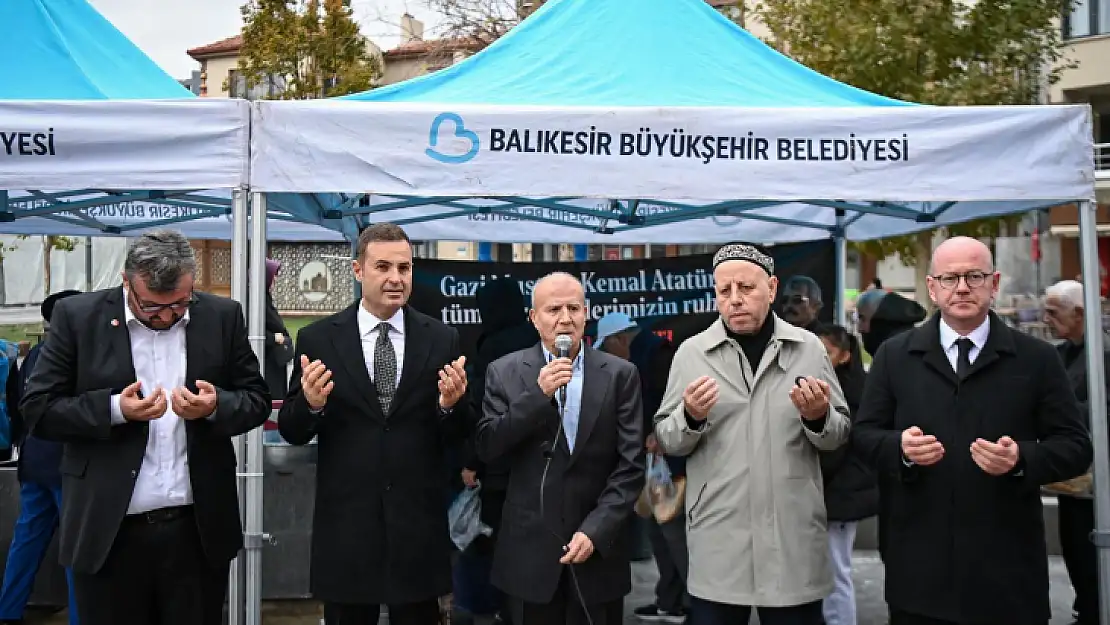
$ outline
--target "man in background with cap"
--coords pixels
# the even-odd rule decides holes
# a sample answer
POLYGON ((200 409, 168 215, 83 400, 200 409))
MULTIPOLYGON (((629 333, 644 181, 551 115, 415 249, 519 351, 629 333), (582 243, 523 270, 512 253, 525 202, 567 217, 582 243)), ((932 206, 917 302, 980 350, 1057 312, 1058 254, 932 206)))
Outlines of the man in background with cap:
MULTIPOLYGON (((645 331, 627 314, 613 311, 598 320, 595 348, 632 362, 640 373, 645 421, 645 449, 652 454, 661 454, 654 433, 654 416, 662 400, 674 355, 674 347, 670 342, 650 331, 645 331)), ((686 616, 686 580, 688 565, 686 542, 685 516, 680 512, 662 524, 653 516, 647 519, 648 536, 659 575, 655 588, 655 599, 653 603, 635 608, 633 612, 637 619, 648 622, 684 623, 686 616)), ((685 459, 680 457, 657 455, 655 461, 665 461, 673 478, 685 477, 685 459)))
MULTIPOLYGON (((24 610, 32 592, 34 581, 58 524, 61 506, 61 475, 59 469, 63 448, 61 443, 47 441, 25 433, 24 439, 20 442, 20 454, 17 471, 20 484, 20 514, 16 522, 4 572, 3 586, 0 590, 0 624, 21 623, 24 610)), ((43 301, 41 308, 44 335, 48 331, 55 302, 81 292, 74 289, 52 294, 43 301)), ((43 343, 39 342, 27 354, 20 372, 18 388, 21 392, 41 351, 43 343)), ((78 620, 73 591, 72 572, 67 567, 66 575, 69 592, 69 624, 76 625, 78 620)), ((18 403, 17 397, 10 402, 14 408, 18 403)))
POLYGON ((687 487, 686 506, 689 558, 690 625, 747 622, 754 607, 763 625, 821 625, 823 600, 833 589, 818 451, 832 451, 847 442, 850 426, 847 406, 823 344, 814 334, 783 321, 770 311, 778 286, 772 258, 752 245, 735 244, 722 247, 713 259, 717 307, 722 318, 678 346, 664 399, 656 417, 656 436, 668 454, 687 456, 687 487))

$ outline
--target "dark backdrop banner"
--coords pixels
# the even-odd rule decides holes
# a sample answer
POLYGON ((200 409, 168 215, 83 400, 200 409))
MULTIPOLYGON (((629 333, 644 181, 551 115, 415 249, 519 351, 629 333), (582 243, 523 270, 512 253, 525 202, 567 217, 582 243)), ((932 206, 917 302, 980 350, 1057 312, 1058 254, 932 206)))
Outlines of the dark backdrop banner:
MULTIPOLYGON (((676 344, 705 329, 717 316, 710 255, 614 261, 514 263, 416 259, 414 270, 414 288, 410 304, 418 310, 441 320, 459 330, 465 355, 472 355, 482 328, 475 292, 490 280, 513 280, 519 283, 526 302, 530 302, 532 289, 538 279, 552 271, 563 271, 579 277, 584 286, 587 308, 587 336, 595 336, 597 319, 611 312, 622 312, 676 344)), ((812 278, 821 289, 824 301, 820 314, 821 321, 831 321, 834 309, 835 285, 835 249, 832 241, 777 245, 766 249, 774 258, 780 284, 792 276, 803 275, 812 278)))

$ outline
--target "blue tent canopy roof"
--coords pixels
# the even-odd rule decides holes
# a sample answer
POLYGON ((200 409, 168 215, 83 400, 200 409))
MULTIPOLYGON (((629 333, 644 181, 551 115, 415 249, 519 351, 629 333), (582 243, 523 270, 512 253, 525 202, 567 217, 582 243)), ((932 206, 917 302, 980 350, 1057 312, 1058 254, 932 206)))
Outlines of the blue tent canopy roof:
POLYGON ((830 79, 782 55, 717 12, 703 0, 552 0, 486 49, 444 70, 389 86, 345 97, 365 101, 567 106, 800 107, 892 106, 909 104, 864 91, 830 79))
POLYGON ((0 100, 157 99, 189 98, 194 96, 157 65, 85 0, 1 0, 0 19, 4 32, 0 42, 0 89, 0 100))

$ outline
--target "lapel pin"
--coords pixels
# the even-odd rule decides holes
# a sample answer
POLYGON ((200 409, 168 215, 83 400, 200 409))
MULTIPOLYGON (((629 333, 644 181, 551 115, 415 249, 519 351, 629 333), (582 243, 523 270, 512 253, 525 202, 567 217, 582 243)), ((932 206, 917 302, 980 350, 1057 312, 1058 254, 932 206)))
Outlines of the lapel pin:
POLYGON ((111 321, 111 325, 114 327, 118 327, 119 326, 119 322, 118 319, 113 318, 111 321))

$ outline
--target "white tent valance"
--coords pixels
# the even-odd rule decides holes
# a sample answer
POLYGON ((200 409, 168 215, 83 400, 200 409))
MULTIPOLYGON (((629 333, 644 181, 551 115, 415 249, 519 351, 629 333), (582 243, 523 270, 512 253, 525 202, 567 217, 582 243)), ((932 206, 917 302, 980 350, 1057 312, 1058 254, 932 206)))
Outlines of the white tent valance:
POLYGON ((760 108, 559 107, 340 101, 253 102, 251 188, 263 192, 367 192, 409 197, 583 197, 681 201, 750 200, 804 201, 815 198, 849 201, 1026 201, 1086 198, 1091 192, 1093 177, 1091 120, 1088 106, 760 108))
POLYGON ((111 189, 168 191, 194 189, 236 188, 247 184, 249 109, 246 101, 206 99, 134 100, 127 101, 89 100, 0 100, 0 190, 61 189, 111 189))

